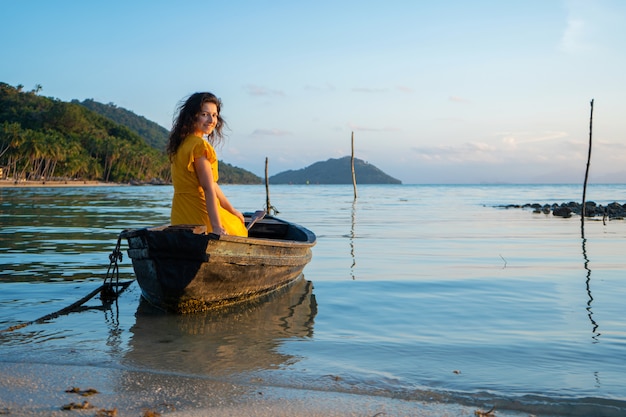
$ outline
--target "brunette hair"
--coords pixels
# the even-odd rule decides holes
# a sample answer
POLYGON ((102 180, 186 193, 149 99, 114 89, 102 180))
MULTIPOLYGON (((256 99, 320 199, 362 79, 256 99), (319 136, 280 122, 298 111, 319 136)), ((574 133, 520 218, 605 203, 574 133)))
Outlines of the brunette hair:
POLYGON ((208 137, 209 142, 213 145, 217 145, 223 140, 224 136, 222 131, 226 123, 221 114, 221 109, 222 103, 220 99, 210 92, 199 92, 193 94, 186 99, 180 102, 178 106, 178 114, 175 119, 169 137, 166 150, 170 159, 174 156, 185 138, 194 132, 194 126, 197 116, 200 112, 204 103, 208 102, 216 105, 218 113, 218 120, 215 128, 208 137))

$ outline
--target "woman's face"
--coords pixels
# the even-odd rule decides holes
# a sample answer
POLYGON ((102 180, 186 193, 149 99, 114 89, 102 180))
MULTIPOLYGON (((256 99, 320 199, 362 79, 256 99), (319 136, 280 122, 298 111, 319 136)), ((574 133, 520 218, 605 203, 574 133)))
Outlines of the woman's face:
POLYGON ((206 102, 202 104, 201 110, 196 117, 195 125, 194 126, 195 134, 199 136, 211 134, 216 126, 218 119, 218 114, 217 105, 214 103, 206 102))

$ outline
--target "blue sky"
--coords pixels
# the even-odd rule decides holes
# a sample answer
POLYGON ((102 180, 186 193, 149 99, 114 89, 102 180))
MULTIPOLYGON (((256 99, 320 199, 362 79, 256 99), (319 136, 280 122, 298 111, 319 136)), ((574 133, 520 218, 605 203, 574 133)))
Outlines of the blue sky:
POLYGON ((429 1, 281 1, 139 1, 2 0, 0 81, 33 89, 38 83, 44 88, 39 94, 64 100, 89 98, 126 108, 169 129, 177 102, 194 91, 210 90, 224 100, 223 114, 229 124, 228 141, 217 151, 222 160, 263 176, 266 156, 270 175, 289 169, 299 169, 318 161, 350 155, 350 133, 355 135, 355 154, 405 183, 583 183, 588 148, 590 101, 594 99, 593 149, 590 173, 591 182, 626 182, 626 118, 624 112, 626 85, 626 2, 621 0, 429 1))

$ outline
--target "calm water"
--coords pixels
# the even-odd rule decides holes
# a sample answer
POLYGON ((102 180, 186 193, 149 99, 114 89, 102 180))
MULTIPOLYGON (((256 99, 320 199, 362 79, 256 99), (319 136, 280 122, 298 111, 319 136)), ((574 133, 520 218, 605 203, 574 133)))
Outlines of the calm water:
MULTIPOLYGON (((501 209, 498 205, 581 201, 581 186, 360 186, 358 200, 354 203, 352 186, 272 186, 270 197, 280 216, 310 228, 319 236, 312 262, 305 268, 305 282, 265 303, 219 314, 176 316, 157 314, 141 301, 139 288, 133 283, 114 306, 105 309, 98 298, 87 303, 88 309, 0 335, 0 361, 83 364, 220 378, 237 382, 257 380, 269 385, 383 395, 415 401, 439 400, 473 405, 496 404, 498 408, 548 415, 626 416, 626 221, 586 221, 583 240, 579 218, 563 219, 519 209, 501 209)), ((0 189, 0 329, 33 320, 73 303, 100 285, 120 230, 167 223, 172 187, 110 187, 61 189, 0 189)), ((225 190, 236 207, 251 212, 265 205, 264 186, 226 186, 225 190)), ((626 202, 626 186, 590 185, 586 197, 598 203, 626 202)), ((131 264, 125 255, 120 271, 122 279, 133 279, 131 264)))

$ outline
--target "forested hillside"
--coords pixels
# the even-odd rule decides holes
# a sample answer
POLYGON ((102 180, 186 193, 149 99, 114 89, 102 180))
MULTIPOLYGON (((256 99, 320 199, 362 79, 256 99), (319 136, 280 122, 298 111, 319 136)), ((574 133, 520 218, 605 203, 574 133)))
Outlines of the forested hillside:
POLYGON ((169 181, 169 164, 164 153, 151 147, 135 132, 78 104, 40 96, 35 91, 23 92, 20 86, 14 87, 0 82, 0 163, 5 175, 17 180, 26 179, 36 180, 47 179, 79 179, 117 182, 162 180, 169 181))
POLYGON ((119 107, 112 103, 106 104, 100 103, 91 99, 87 99, 80 102, 77 100, 72 100, 72 103, 76 103, 81 105, 126 127, 139 134, 149 145, 158 150, 165 149, 168 138, 169 131, 165 128, 156 123, 149 120, 142 116, 137 115, 132 111, 119 107))
MULTIPOLYGON (((0 167, 4 176, 17 180, 70 180, 75 179, 111 182, 148 182, 167 183, 171 181, 169 162, 164 151, 168 131, 158 125, 127 110, 119 108, 112 104, 104 105, 91 100, 66 102, 38 95, 40 88, 24 92, 22 86, 14 87, 0 81, 0 167)), ((220 162, 220 183, 261 183, 261 179, 252 173, 220 162)))
POLYGON ((262 178, 254 174, 249 171, 234 166, 228 163, 222 162, 220 160, 219 167, 219 184, 259 184, 263 183, 262 178))

